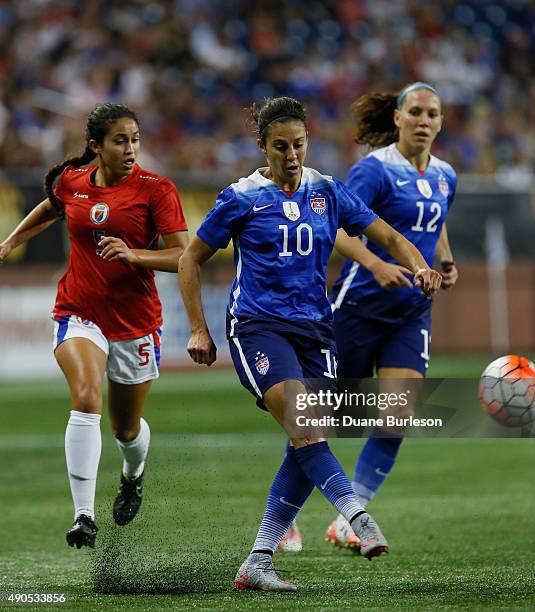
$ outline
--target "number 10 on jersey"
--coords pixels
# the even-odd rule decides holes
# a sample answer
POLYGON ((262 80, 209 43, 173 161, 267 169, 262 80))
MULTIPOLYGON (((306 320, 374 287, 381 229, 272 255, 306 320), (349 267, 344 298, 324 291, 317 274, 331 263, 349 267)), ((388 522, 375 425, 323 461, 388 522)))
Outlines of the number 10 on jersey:
POLYGON ((280 257, 290 257, 294 254, 292 250, 288 250, 295 244, 295 249, 299 255, 306 256, 311 253, 313 246, 313 231, 311 226, 306 223, 300 223, 295 230, 295 237, 290 235, 290 227, 286 224, 282 224, 278 226, 279 230, 282 230, 283 244, 282 250, 278 253, 280 257))

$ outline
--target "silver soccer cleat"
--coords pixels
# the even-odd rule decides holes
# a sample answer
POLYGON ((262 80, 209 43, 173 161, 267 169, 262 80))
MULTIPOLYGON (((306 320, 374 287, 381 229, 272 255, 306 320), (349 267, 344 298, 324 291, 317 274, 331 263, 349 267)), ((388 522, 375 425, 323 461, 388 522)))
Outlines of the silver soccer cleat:
POLYGON ((246 590, 253 590, 277 592, 297 592, 297 588, 292 582, 281 580, 278 574, 279 570, 275 569, 273 565, 273 561, 270 555, 262 553, 251 553, 241 566, 238 571, 235 578, 234 583, 239 589, 246 590))
POLYGON ((350 524, 360 541, 360 554, 370 560, 374 557, 384 553, 389 553, 389 548, 388 543, 374 519, 365 511, 350 524))

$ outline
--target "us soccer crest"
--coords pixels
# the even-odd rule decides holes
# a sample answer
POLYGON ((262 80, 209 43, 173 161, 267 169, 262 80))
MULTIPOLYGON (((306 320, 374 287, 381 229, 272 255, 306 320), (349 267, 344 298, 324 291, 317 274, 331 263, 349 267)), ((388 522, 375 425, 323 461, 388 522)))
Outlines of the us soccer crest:
POLYGON ((419 192, 425 197, 429 199, 432 195, 432 189, 427 179, 418 179, 416 182, 419 192))
POLYGON ((300 211, 297 203, 290 201, 283 201, 283 211, 286 217, 291 221, 295 221, 300 218, 300 211))
POLYGON ((444 176, 440 176, 439 179, 438 185, 441 193, 445 198, 447 198, 449 194, 449 186, 444 176))
POLYGON ((310 200, 310 205, 313 211, 317 214, 321 216, 325 213, 327 207, 326 203, 326 199, 323 197, 312 197, 310 200))
POLYGON ((90 218, 93 223, 97 224, 101 224, 105 222, 108 218, 109 214, 109 206, 105 203, 97 203, 91 208, 90 213, 90 218))
POLYGON ((255 359, 255 366, 260 375, 265 375, 269 369, 269 360, 267 356, 263 353, 257 352, 255 359))

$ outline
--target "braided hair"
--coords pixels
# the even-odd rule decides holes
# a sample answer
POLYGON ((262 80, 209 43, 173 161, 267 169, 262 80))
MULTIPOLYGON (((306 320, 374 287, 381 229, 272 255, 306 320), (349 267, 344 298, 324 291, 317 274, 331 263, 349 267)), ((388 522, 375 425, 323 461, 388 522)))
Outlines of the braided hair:
POLYGON ((80 167, 89 164, 96 156, 96 154, 89 145, 89 140, 94 140, 101 146, 109 129, 117 120, 125 117, 132 119, 139 124, 136 114, 126 106, 121 104, 104 103, 96 106, 89 114, 87 118, 85 134, 86 144, 85 149, 81 155, 69 158, 49 170, 44 179, 44 188, 46 195, 60 217, 64 219, 65 213, 65 207, 63 202, 54 194, 54 182, 68 166, 80 167))

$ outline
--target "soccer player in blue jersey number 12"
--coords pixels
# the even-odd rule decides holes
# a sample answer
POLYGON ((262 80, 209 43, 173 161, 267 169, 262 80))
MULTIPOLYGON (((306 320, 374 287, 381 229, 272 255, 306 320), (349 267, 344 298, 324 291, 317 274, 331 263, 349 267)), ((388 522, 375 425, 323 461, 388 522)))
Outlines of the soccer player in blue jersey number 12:
MULTIPOLYGON (((430 267, 436 257, 440 263, 443 275, 442 286, 446 290, 455 284, 458 274, 447 236, 445 219, 454 197, 456 186, 456 173, 450 165, 430 154, 430 149, 442 125, 441 101, 437 92, 430 84, 418 82, 407 86, 398 94, 367 93, 352 105, 356 122, 356 142, 376 148, 351 168, 346 185, 352 193, 356 194, 375 212, 418 247, 430 267)), ((432 301, 411 284, 389 254, 375 244, 365 245, 356 239, 345 236, 345 240, 357 244, 359 252, 352 251, 353 259, 347 260, 333 291, 334 324, 339 358, 338 376, 342 379, 357 379, 373 376, 375 368, 381 384, 388 385, 390 391, 407 379, 422 379, 428 367, 430 353, 432 301)), ((372 499, 394 465, 403 437, 385 435, 379 430, 366 442, 356 463, 352 485, 363 507, 372 499)), ((340 546, 358 550, 359 543, 345 518, 341 514, 327 529, 326 540, 340 546)))
MULTIPOLYGON (((303 166, 308 144, 306 117, 302 104, 291 98, 268 99, 260 109, 252 107, 260 148, 267 158, 268 167, 259 169, 223 190, 179 262, 180 287, 192 332, 188 347, 189 354, 196 363, 210 365, 216 360, 216 350, 203 314, 200 285, 200 267, 218 250, 233 240, 236 277, 231 290, 227 321, 227 330, 232 358, 241 382, 282 426, 288 405, 285 399, 295 391, 306 392, 302 379, 333 378, 336 349, 332 327, 332 310, 326 294, 326 266, 340 226, 352 237, 364 233, 414 273, 415 282, 430 296, 439 289, 441 274, 429 268, 419 250, 370 210, 340 182, 303 166)), ((296 591, 295 585, 279 578, 272 561, 273 552, 315 486, 348 521, 362 543, 361 552, 367 559, 388 551, 388 544, 376 523, 362 507, 339 463, 331 452, 325 439, 291 438, 284 459, 272 483, 264 516, 252 551, 238 571, 235 582, 239 588, 272 591, 296 591)))

